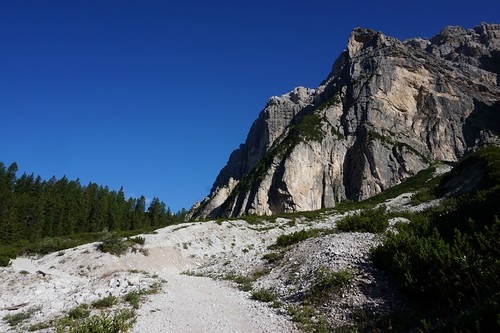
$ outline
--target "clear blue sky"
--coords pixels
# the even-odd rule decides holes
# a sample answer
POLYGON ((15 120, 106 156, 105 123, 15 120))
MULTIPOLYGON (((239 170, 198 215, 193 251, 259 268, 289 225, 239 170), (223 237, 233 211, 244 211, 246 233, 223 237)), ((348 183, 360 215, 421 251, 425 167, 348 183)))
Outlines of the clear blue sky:
POLYGON ((417 1, 292 1, 270 0, 229 1, 77 0, 65 1, 31 0, 0 1, 0 160, 7 165, 15 161, 22 172, 39 174, 45 178, 66 176, 71 179, 79 178, 83 184, 92 181, 116 190, 123 186, 127 195, 152 197, 157 196, 175 211, 191 205, 206 195, 219 171, 226 163, 231 151, 243 142, 251 125, 270 96, 283 94, 300 85, 314 88, 327 76, 335 59, 344 48, 351 30, 357 26, 368 27, 398 38, 430 37, 447 25, 460 25, 470 28, 482 22, 500 23, 500 1, 465 2, 417 1))

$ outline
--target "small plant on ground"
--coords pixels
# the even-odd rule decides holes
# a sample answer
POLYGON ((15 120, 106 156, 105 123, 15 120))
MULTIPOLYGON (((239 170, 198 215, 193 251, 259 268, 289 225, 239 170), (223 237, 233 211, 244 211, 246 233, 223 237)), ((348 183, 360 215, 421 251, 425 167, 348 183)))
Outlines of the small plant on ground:
POLYGON ((104 308, 109 308, 118 303, 118 299, 114 296, 109 296, 95 301, 91 303, 91 307, 99 309, 104 308))
POLYGON ((134 309, 138 309, 139 307, 140 301, 140 297, 139 293, 135 292, 130 292, 124 296, 124 301, 128 302, 134 309))
POLYGON ((18 314, 7 315, 3 317, 3 321, 5 321, 9 326, 13 327, 18 325, 28 319, 32 317, 34 313, 35 313, 41 309, 40 307, 33 307, 29 309, 28 310, 17 313, 18 314))
POLYGON ((228 280, 233 281, 238 284, 238 289, 248 292, 252 290, 253 288, 253 283, 255 280, 254 278, 246 276, 231 274, 224 276, 224 279, 228 280))
POLYGON ((389 225, 387 216, 385 212, 385 206, 378 207, 380 208, 369 210, 364 210, 359 213, 354 214, 346 217, 337 223, 337 229, 342 232, 360 232, 381 233, 385 231, 389 225))
POLYGON ((334 229, 310 229, 306 230, 302 230, 288 234, 280 235, 277 239, 276 243, 269 248, 281 248, 285 247, 290 246, 303 241, 309 238, 316 237, 321 235, 325 235, 329 234, 334 233, 334 229))
POLYGON ((321 300, 323 299, 333 292, 338 291, 352 280, 352 276, 347 270, 343 270, 335 272, 330 269, 326 267, 321 267, 315 272, 315 276, 313 281, 310 286, 309 291, 310 297, 314 300, 321 300))
POLYGON ((117 235, 114 234, 107 237, 98 245, 98 249, 102 252, 108 253, 119 256, 125 253, 129 246, 129 244, 122 239, 117 236, 117 235))
POLYGON ((306 332, 317 333, 330 333, 331 329, 325 317, 317 313, 312 307, 308 306, 304 306, 290 305, 287 310, 293 321, 298 323, 304 328, 306 332))
POLYGON ((272 302, 276 300, 276 296, 272 290, 265 288, 264 288, 256 290, 251 293, 252 299, 257 300, 263 302, 272 302))
POLYGON ((280 260, 284 257, 284 254, 280 252, 271 252, 266 254, 261 258, 265 260, 266 260, 270 263, 274 263, 280 260))
POLYGON ((136 316, 135 312, 131 310, 122 310, 114 314, 101 313, 99 314, 93 315, 82 320, 75 320, 68 318, 64 318, 59 321, 56 327, 56 333, 115 333, 126 332, 132 325, 135 320, 136 316))
POLYGON ((82 304, 72 309, 68 312, 68 317, 72 319, 81 319, 89 316, 90 312, 90 311, 87 304, 82 304))
POLYGON ((144 245, 145 243, 145 239, 144 237, 136 236, 138 237, 129 238, 127 239, 133 243, 141 245, 144 245))

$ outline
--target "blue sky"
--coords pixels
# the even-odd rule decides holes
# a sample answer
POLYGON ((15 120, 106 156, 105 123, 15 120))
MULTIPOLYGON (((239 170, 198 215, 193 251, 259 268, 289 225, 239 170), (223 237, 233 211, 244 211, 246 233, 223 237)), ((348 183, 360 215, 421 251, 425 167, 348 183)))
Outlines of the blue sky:
POLYGON ((440 2, 436 1, 343 1, 341 5, 333 1, 288 1, 274 0, 231 1, 75 0, 67 1, 0 1, 0 160, 7 165, 15 161, 22 172, 39 174, 45 178, 66 176, 71 179, 79 178, 84 185, 90 181, 118 190, 122 185, 128 195, 158 197, 174 210, 188 208, 197 200, 207 195, 220 169, 225 165, 231 151, 244 141, 249 129, 270 96, 283 94, 300 85, 314 88, 327 76, 335 59, 344 48, 351 30, 359 26, 372 28, 401 39, 413 37, 431 37, 446 25, 460 25, 470 28, 482 22, 500 23, 500 2, 487 0, 474 7, 469 1, 440 2))

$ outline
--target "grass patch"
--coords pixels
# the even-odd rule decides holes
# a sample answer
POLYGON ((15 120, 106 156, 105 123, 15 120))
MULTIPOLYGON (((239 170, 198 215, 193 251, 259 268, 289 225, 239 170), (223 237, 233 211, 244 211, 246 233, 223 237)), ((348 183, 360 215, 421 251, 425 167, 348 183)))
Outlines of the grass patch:
POLYGON ((68 318, 64 318, 58 321, 56 328, 56 333, 115 333, 126 332, 132 325, 135 321, 136 315, 134 311, 126 309, 127 310, 122 310, 114 314, 102 313, 91 316, 81 320, 76 320, 68 318))
POLYGON ((303 241, 307 239, 324 235, 335 233, 334 229, 306 229, 289 234, 280 235, 277 239, 275 244, 270 246, 269 249, 282 248, 287 247, 303 241))
POLYGON ((253 291, 251 294, 252 299, 257 300, 263 302, 273 302, 275 301, 277 297, 276 296, 272 290, 265 288, 264 288, 253 291))
POLYGON ((130 292, 124 296, 124 301, 129 303, 134 309, 138 309, 140 304, 140 297, 139 293, 135 292, 130 292))
POLYGON ((385 231, 389 225, 388 221, 388 217, 385 211, 385 206, 378 207, 380 208, 369 210, 362 210, 361 212, 350 215, 337 222, 337 230, 343 232, 358 232, 381 233, 385 231))
POLYGON ((290 305, 287 309, 288 314, 290 315, 293 321, 299 324, 306 332, 317 333, 328 333, 332 332, 332 328, 330 327, 326 318, 318 313, 315 309, 309 306, 304 306, 290 305))
POLYGON ((281 252, 271 252, 266 254, 261 258, 265 260, 266 260, 270 263, 275 263, 281 260, 284 256, 285 255, 281 252))
POLYGON ((253 282, 254 282, 259 278, 269 273, 269 270, 265 268, 260 268, 262 269, 257 269, 252 272, 249 276, 238 275, 234 274, 229 274, 224 276, 223 279, 235 282, 238 286, 238 289, 248 292, 252 291, 253 287, 253 282))
POLYGON ((109 308, 118 303, 118 299, 114 296, 109 296, 95 301, 91 303, 91 306, 96 309, 109 308))
POLYGON ((314 279, 309 288, 309 297, 316 301, 324 300, 327 297, 333 292, 337 292, 346 285, 352 280, 352 276, 347 270, 343 270, 335 272, 330 269, 326 267, 321 267, 316 271, 314 275, 314 279))
POLYGON ((72 309, 68 312, 68 318, 73 319, 82 319, 87 317, 90 315, 90 311, 88 305, 86 304, 82 304, 72 309))
POLYGON ((256 279, 255 278, 250 276, 234 275, 230 274, 225 276, 224 279, 229 280, 234 282, 238 284, 238 289, 248 292, 252 290, 253 288, 253 283, 256 279))
POLYGON ((136 236, 138 237, 129 238, 127 239, 131 242, 136 244, 143 245, 145 244, 145 238, 140 236, 136 236))
POLYGON ((42 308, 38 307, 33 307, 25 311, 19 312, 20 313, 10 315, 10 314, 3 317, 3 321, 7 323, 9 326, 14 327, 25 321, 33 316, 33 314, 40 310, 42 308))

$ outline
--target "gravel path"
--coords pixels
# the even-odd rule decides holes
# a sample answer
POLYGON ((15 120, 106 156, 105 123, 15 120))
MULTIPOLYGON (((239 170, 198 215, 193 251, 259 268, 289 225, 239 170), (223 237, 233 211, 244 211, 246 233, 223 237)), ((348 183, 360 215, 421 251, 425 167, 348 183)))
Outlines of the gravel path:
POLYGON ((207 278, 182 275, 175 272, 167 273, 163 272, 160 276, 168 281, 162 292, 151 296, 147 303, 143 304, 138 312, 138 319, 132 330, 133 333, 152 332, 200 332, 229 333, 243 332, 248 333, 253 332, 257 333, 272 332, 297 332, 292 324, 283 317, 276 314, 266 305, 250 300, 248 295, 233 288, 223 281, 218 281, 207 278))

